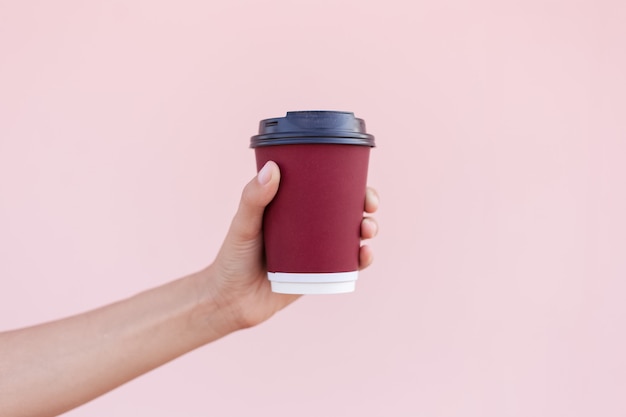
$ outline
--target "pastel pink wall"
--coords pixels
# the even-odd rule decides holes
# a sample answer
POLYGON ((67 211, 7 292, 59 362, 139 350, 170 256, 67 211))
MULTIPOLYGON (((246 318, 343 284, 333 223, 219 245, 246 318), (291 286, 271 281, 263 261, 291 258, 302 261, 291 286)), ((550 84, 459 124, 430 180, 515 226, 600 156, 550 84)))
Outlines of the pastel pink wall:
POLYGON ((308 297, 259 327, 230 336, 167 365, 73 412, 69 416, 406 416, 623 416, 626 412, 626 56, 626 4, 622 1, 399 1, 132 1, 0 2, 0 328, 7 329, 61 317, 108 303, 199 269, 213 260, 245 183, 254 173, 254 154, 246 147, 259 119, 298 109, 342 109, 364 118, 380 144, 372 154, 370 182, 382 195, 375 266, 364 272, 353 295, 308 297))

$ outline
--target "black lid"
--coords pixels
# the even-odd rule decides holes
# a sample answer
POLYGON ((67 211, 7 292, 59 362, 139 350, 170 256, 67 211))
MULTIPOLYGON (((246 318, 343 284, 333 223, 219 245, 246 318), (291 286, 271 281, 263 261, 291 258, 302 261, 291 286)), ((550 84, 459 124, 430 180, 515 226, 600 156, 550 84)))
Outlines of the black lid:
POLYGON ((259 127, 259 134, 251 137, 250 148, 265 146, 292 144, 309 144, 313 143, 358 145, 375 147, 374 135, 366 133, 365 123, 362 119, 356 118, 352 112, 328 111, 293 111, 287 113, 285 117, 266 119, 261 121, 259 127))

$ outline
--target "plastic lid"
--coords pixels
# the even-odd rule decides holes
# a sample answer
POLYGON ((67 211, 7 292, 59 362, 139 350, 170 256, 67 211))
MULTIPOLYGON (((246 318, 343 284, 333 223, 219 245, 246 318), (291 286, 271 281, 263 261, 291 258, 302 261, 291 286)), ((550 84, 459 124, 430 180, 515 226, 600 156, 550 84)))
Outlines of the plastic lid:
POLYGON ((364 120, 355 117, 352 112, 330 111, 293 111, 287 113, 285 117, 266 119, 261 121, 259 127, 259 134, 251 137, 250 148, 275 145, 320 143, 327 144, 342 144, 359 145, 373 147, 375 146, 374 136, 367 133, 364 120))

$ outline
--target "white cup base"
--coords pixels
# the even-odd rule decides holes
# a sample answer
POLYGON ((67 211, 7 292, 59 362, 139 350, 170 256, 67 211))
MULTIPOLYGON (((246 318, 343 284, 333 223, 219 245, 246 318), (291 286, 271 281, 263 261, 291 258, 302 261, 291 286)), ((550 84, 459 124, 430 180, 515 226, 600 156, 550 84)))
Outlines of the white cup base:
POLYGON ((282 272, 268 273, 268 277, 271 282, 272 291, 276 293, 293 294, 337 294, 354 292, 358 275, 358 271, 349 271, 351 272, 329 273, 284 273, 282 272))

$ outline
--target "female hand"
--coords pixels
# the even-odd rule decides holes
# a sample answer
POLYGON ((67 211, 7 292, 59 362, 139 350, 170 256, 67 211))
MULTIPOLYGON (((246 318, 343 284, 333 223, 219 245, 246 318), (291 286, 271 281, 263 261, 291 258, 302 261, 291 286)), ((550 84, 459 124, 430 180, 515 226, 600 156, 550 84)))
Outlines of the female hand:
MULTIPOLYGON (((280 181, 280 172, 276 163, 270 161, 261 170, 256 177, 247 184, 243 191, 240 203, 222 247, 213 264, 207 270, 214 301, 221 305, 220 310, 231 316, 230 320, 236 328, 246 328, 261 323, 301 296, 297 295, 272 293, 263 257, 263 246, 262 223, 264 210, 277 193, 280 181)), ((378 229, 376 221, 370 217, 364 217, 361 224, 361 239, 369 239, 376 236, 378 229)), ((364 208, 365 213, 374 213, 378 208, 379 199, 375 190, 367 187, 364 208)), ((360 270, 367 267, 373 262, 373 252, 369 246, 364 245, 360 248, 359 261, 360 270)))

